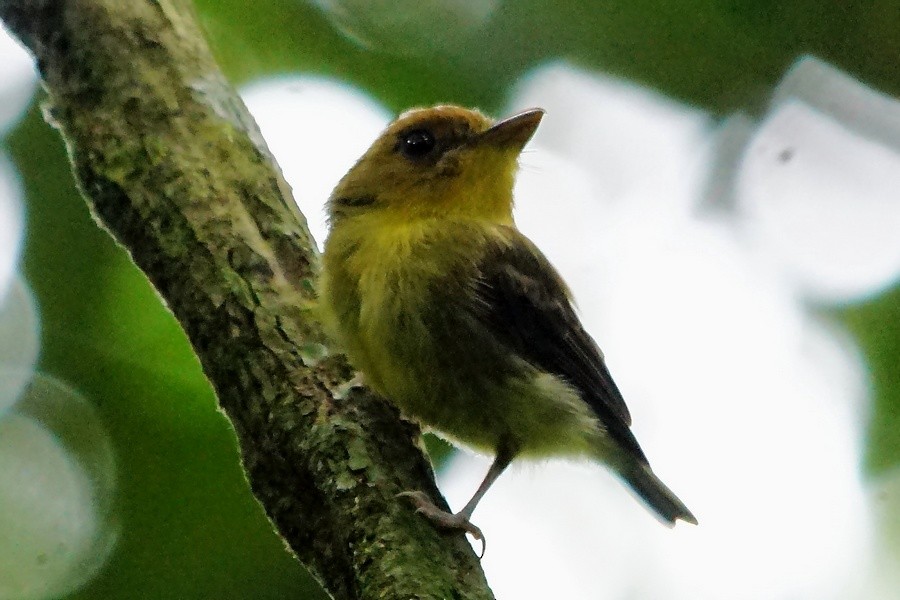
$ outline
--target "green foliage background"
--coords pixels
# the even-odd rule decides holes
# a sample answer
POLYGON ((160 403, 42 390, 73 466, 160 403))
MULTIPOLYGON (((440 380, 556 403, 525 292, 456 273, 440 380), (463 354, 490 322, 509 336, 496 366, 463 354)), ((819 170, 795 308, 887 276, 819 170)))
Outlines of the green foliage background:
MULTIPOLYGON (((106 570, 72 599, 322 598, 270 529, 239 470, 234 438, 179 328, 127 256, 94 224, 73 185, 60 139, 42 120, 37 102, 6 142, 22 174, 27 191, 28 226, 23 268, 39 302, 43 325, 40 369, 68 381, 99 406, 119 454, 121 542, 106 570)), ((799 54, 813 53, 886 93, 900 94, 900 7, 897 0, 789 0, 575 1, 505 0, 479 39, 448 52, 389 54, 360 47, 338 32, 316 7, 300 0, 197 0, 198 11, 220 63, 236 85, 267 75, 300 72, 334 76, 360 86, 393 110, 437 102, 453 102, 498 112, 520 75, 546 60, 563 58, 581 66, 631 79, 721 115, 737 109, 759 112, 776 82, 799 54)), ((900 463, 900 289, 838 312, 858 341, 870 367, 874 401, 869 430, 867 470, 878 473, 900 463)))

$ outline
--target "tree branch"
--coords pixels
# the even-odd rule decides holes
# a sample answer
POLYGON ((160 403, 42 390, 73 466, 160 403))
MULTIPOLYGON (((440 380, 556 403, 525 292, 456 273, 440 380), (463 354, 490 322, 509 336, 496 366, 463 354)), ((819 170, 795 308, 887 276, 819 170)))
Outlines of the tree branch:
POLYGON ((182 324, 237 434, 245 469, 254 493, 293 552, 335 598, 492 598, 477 560, 463 536, 441 534, 394 495, 403 490, 420 489, 440 499, 427 460, 418 448, 419 429, 400 419, 395 409, 365 392, 354 393, 343 401, 328 392, 351 373, 342 357, 314 360, 320 333, 303 308, 312 297, 317 255, 303 218, 247 110, 216 67, 187 0, 0 0, 0 18, 34 53, 49 96, 48 119, 60 130, 68 149, 75 176, 95 218, 125 247, 182 324))

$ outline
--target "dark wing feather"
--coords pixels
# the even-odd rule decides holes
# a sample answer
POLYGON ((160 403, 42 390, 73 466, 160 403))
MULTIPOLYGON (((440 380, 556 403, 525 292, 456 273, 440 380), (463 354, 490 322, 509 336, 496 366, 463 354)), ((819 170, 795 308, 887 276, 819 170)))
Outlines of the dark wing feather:
POLYGON ((646 458, 630 430, 631 418, 625 403, 605 364, 602 354, 594 341, 584 329, 571 303, 567 287, 551 264, 529 240, 517 232, 511 233, 512 243, 497 243, 490 246, 479 261, 479 277, 475 285, 475 293, 480 306, 479 318, 497 341, 534 366, 559 377, 578 390, 584 400, 590 406, 613 439, 645 464, 646 458))

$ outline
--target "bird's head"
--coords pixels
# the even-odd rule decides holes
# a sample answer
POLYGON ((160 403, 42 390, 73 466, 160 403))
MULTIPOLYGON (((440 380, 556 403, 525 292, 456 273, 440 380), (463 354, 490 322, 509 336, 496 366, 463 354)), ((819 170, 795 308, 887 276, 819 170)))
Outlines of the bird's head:
POLYGON ((543 109, 532 109, 498 122, 493 121, 478 111, 446 105, 406 111, 387 128, 337 185, 328 202, 329 219, 334 223, 345 217, 376 212, 404 219, 414 219, 418 217, 462 216, 511 223, 513 185, 519 154, 542 120, 543 109))

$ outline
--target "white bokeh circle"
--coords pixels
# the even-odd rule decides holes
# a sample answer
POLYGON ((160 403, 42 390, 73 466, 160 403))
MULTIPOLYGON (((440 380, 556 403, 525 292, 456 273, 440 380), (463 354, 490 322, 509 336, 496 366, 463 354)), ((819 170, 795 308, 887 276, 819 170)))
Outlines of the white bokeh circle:
POLYGON ((31 380, 38 357, 40 344, 40 325, 38 313, 34 298, 27 284, 21 277, 17 277, 0 301, 0 417, 17 402, 26 384, 31 380))
POLYGON ((259 81, 242 89, 241 95, 293 190, 296 202, 307 219, 311 233, 321 247, 327 232, 324 205, 333 188, 386 125, 390 117, 388 112, 361 91, 338 81, 314 77, 284 77, 259 81))
POLYGON ((0 300, 5 295, 14 278, 20 254, 25 225, 24 221, 23 192, 16 170, 4 153, 0 150, 0 300))
POLYGON ((16 124, 24 111, 28 106, 37 87, 38 77, 34 62, 31 56, 11 34, 0 24, 0 135, 2 135, 16 124))
POLYGON ((787 99, 775 107, 760 125, 745 151, 737 183, 738 206, 746 220, 747 231, 762 252, 787 271, 808 294, 822 300, 845 301, 879 293, 900 277, 900 146, 892 147, 865 137, 852 129, 852 124, 841 122, 799 100, 787 99))
MULTIPOLYGON (((702 183, 700 170, 706 166, 708 139, 713 120, 700 110, 689 108, 648 89, 623 80, 576 70, 564 63, 552 63, 534 70, 524 78, 511 102, 511 112, 531 107, 543 107, 547 112, 532 142, 525 150, 521 163, 528 165, 530 148, 544 148, 568 160, 592 176, 593 202, 614 208, 626 206, 633 210, 652 200, 652 205, 643 206, 643 218, 667 220, 680 218, 695 205, 698 188, 702 183), (653 194, 666 189, 665 198, 656 199, 653 194), (674 188, 669 184, 673 181, 682 182, 674 188)), ((544 203, 562 201, 561 192, 548 191, 544 203)))
POLYGON ((115 463, 111 442, 95 411, 83 397, 63 383, 44 375, 35 375, 14 411, 0 418, 0 531, 5 532, 0 538, 0 600, 47 600, 69 594, 94 577, 109 557, 118 536, 118 526, 114 510, 115 488, 115 463))

